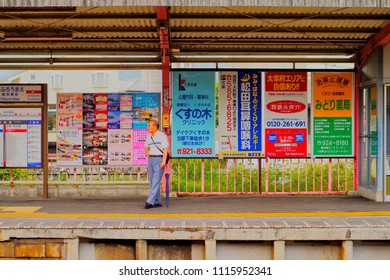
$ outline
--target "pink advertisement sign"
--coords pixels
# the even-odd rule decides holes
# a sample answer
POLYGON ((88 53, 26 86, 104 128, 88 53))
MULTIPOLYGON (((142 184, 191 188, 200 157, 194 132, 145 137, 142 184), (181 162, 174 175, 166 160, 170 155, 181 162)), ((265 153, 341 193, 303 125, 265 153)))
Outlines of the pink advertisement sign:
POLYGON ((145 129, 136 129, 138 130, 133 130, 133 164, 136 165, 147 165, 147 160, 144 148, 144 145, 147 134, 148 136, 148 131, 145 129))

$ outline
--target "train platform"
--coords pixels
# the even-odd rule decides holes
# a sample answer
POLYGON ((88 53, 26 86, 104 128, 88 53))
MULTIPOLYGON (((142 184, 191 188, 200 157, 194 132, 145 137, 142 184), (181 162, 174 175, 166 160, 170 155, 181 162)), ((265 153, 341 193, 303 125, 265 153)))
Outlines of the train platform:
POLYGON ((169 199, 169 207, 165 204, 159 208, 143 209, 144 197, 105 199, 62 199, 58 198, 0 199, 0 259, 66 259, 70 260, 93 259, 177 260, 270 259, 390 259, 390 204, 372 201, 356 196, 210 196, 206 197, 177 197, 169 199))
POLYGON ((208 197, 182 197, 170 198, 162 207, 147 209, 143 208, 143 197, 120 199, 73 199, 53 198, 45 199, 39 198, 19 199, 4 198, 0 199, 0 228, 31 225, 36 226, 48 224, 55 226, 55 221, 62 225, 66 224, 81 227, 93 224, 102 227, 114 225, 120 227, 131 221, 132 225, 144 225, 150 223, 155 226, 160 227, 171 223, 186 226, 208 226, 233 224, 243 226, 247 223, 252 224, 256 222, 260 225, 276 226, 281 225, 295 227, 299 224, 309 227, 311 223, 324 226, 329 225, 339 226, 348 225, 351 219, 365 226, 376 225, 390 226, 390 204, 372 201, 356 196, 216 196, 208 197))

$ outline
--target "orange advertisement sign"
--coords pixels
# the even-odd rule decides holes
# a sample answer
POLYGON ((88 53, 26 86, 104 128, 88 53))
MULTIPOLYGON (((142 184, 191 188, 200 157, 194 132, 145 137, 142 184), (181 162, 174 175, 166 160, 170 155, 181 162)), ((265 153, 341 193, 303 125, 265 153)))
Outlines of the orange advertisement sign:
POLYGON ((353 89, 354 85, 352 73, 331 73, 313 73, 313 109, 314 117, 352 117, 353 111, 353 89))

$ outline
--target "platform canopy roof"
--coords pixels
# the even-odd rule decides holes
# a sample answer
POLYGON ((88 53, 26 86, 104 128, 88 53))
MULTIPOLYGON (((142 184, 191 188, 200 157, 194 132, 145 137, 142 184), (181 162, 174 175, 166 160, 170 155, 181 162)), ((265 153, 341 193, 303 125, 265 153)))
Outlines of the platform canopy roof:
MULTIPOLYGON (((390 41, 390 0, 370 1, 376 4, 355 7, 339 6, 343 3, 355 1, 334 1, 339 4, 332 6, 332 0, 327 6, 311 5, 313 6, 291 5, 295 1, 241 1, 246 5, 239 5, 234 1, 209 1, 211 5, 186 5, 196 1, 177 1, 182 5, 109 5, 117 3, 129 4, 144 3, 142 1, 61 1, 65 3, 71 2, 81 4, 75 6, 59 5, 57 1, 24 1, 36 5, 21 4, 23 1, 2 1, 0 8, 0 68, 25 67, 36 64, 49 66, 64 65, 68 63, 94 63, 101 64, 118 63, 124 67, 160 68, 163 60, 169 57, 171 62, 225 62, 336 61, 361 63, 378 46, 385 46, 390 41), (217 6, 216 2, 224 4, 228 3, 233 5, 217 6), (269 6, 254 5, 258 3, 265 3, 269 6), (18 4, 11 7, 10 2, 18 4), (271 3, 282 3, 279 5, 271 5, 271 3), (291 3, 283 6, 283 2, 291 3)), ((159 1, 168 4, 176 3, 174 1, 159 1)), ((153 4, 158 1, 145 1, 153 4)))

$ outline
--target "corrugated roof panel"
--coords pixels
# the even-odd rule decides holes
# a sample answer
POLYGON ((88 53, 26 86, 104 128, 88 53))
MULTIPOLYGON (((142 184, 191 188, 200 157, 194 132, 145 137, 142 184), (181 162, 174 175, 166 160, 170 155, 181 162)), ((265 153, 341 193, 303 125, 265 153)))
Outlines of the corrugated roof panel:
POLYGON ((379 28, 384 24, 384 20, 360 19, 355 20, 351 19, 337 19, 333 20, 321 19, 290 19, 286 18, 280 19, 257 19, 183 19, 171 19, 170 24, 171 28, 208 27, 219 27, 223 28, 238 27, 253 27, 255 28, 275 26, 290 27, 312 27, 330 28, 328 27, 337 28, 354 28, 358 27, 365 28, 369 27, 372 28, 379 28))
POLYGON ((156 7, 154 6, 100 6, 96 5, 95 7, 77 7, 77 13, 101 15, 104 14, 155 14, 156 12, 156 7))
POLYGON ((144 39, 151 39, 158 40, 159 38, 157 33, 155 32, 129 32, 123 31, 125 32, 90 32, 80 33, 82 32, 73 33, 73 39, 77 39, 98 38, 111 38, 120 39, 118 38, 127 39, 137 39, 135 38, 144 39))
POLYGON ((81 19, 65 19, 60 21, 56 19, 49 18, 39 19, 30 20, 16 19, 0 19, 0 24, 1 28, 7 28, 11 27, 18 28, 28 28, 45 27, 56 28, 60 27, 79 28, 102 27, 109 27, 113 28, 118 27, 156 27, 156 19, 146 19, 142 18, 130 19, 118 18, 120 19, 110 18, 103 18, 81 19))
POLYGON ((173 18, 177 14, 184 14, 193 15, 197 14, 210 15, 214 15, 218 14, 225 15, 243 14, 242 15, 264 14, 275 15, 288 14, 295 15, 299 14, 304 15, 328 15, 326 14, 345 15, 384 15, 389 14, 389 8, 357 7, 304 7, 278 6, 270 7, 262 6, 244 7, 240 6, 218 7, 179 7, 175 6, 170 8, 170 12, 173 18))
MULTIPOLYGON (((174 6, 169 9, 169 29, 164 23, 162 31, 169 35, 170 47, 179 49, 181 53, 192 52, 212 53, 229 52, 248 54, 259 52, 314 53, 355 53, 390 22, 390 8, 303 7, 291 6, 245 6, 216 6, 190 7, 174 6)), ((134 52, 159 52, 161 48, 158 27, 160 23, 157 20, 157 6, 90 6, 58 10, 50 9, 20 9, 0 7, 0 26, 4 40, 0 40, 0 50, 8 53, 28 51, 47 53, 53 50, 57 53, 96 53, 122 51, 130 54, 134 52), (45 37, 46 41, 27 42, 30 38, 19 39, 18 36, 45 37), (52 36, 62 36, 70 42, 50 42, 52 36), (16 36, 18 42, 13 41, 16 36)))
POLYGON ((225 39, 247 39, 270 38, 276 38, 280 39, 287 38, 313 38, 350 39, 366 39, 372 35, 371 33, 342 33, 322 32, 324 33, 312 32, 301 33, 295 32, 281 32, 274 33, 276 32, 245 32, 237 33, 215 32, 209 32, 205 35, 201 33, 189 32, 177 32, 172 34, 172 38, 177 39, 225 39))
MULTIPOLYGON (((48 49, 54 50, 61 49, 69 50, 78 49, 84 49, 89 50, 87 49, 93 50, 98 48, 104 50, 114 49, 133 50, 150 50, 159 51, 159 44, 147 43, 141 43, 133 42, 135 43, 127 42, 121 42, 111 41, 110 44, 100 44, 95 42, 81 43, 74 42, 62 43, 46 43, 48 49)), ((32 42, 33 43, 19 43, 8 45, 7 48, 15 49, 38 50, 42 48, 42 46, 32 42)), ((6 47, 2 44, 0 44, 0 49, 4 49, 6 47)))

